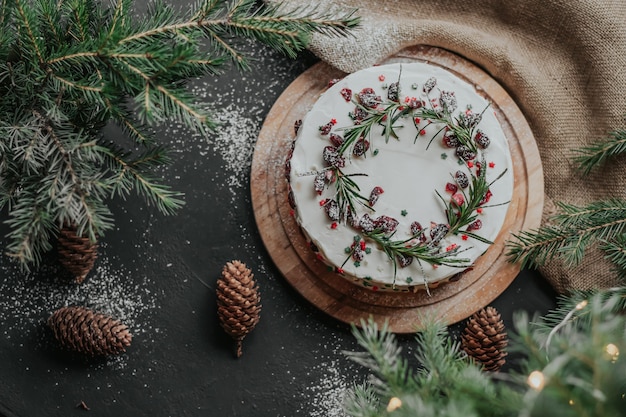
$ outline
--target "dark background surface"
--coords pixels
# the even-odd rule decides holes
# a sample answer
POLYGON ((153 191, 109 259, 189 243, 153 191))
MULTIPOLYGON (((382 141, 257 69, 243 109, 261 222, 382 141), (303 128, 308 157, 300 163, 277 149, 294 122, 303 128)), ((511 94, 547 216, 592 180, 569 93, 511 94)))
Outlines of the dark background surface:
MULTIPOLYGON (((185 193, 186 206, 175 216, 165 217, 138 198, 110 201, 117 227, 102 238, 96 266, 82 286, 67 283, 52 253, 37 273, 23 273, 4 256, 0 260, 0 414, 7 417, 66 416, 86 414, 90 416, 342 416, 339 402, 352 383, 364 381, 367 372, 344 358, 343 350, 359 350, 349 327, 318 311, 289 286, 272 263, 256 228, 250 199, 249 174, 255 139, 271 106, 286 87, 317 60, 308 52, 293 61, 255 43, 244 41, 242 46, 253 58, 252 71, 241 73, 231 69, 221 76, 194 81, 191 86, 199 99, 208 103, 223 126, 207 140, 174 123, 159 128, 160 139, 171 148, 173 164, 162 172, 164 182, 185 193), (60 350, 44 322, 55 309, 68 304, 84 305, 119 318, 131 327, 134 339, 126 354, 104 359, 89 359, 60 350), (225 262, 239 258, 252 269, 260 287, 263 308, 259 325, 244 341, 244 355, 236 360, 233 342, 220 328, 216 313, 215 283, 225 262), (89 412, 77 406, 82 400, 90 408, 89 412)), ((545 313, 555 305, 555 293, 537 272, 524 271, 492 305, 499 310, 509 330, 516 311, 545 313)), ((409 358, 415 347, 413 335, 397 337, 409 358)), ((104 130, 105 137, 118 140, 121 134, 112 126, 104 130)), ((451 332, 457 337, 463 324, 451 325, 451 332)), ((0 237, 9 230, 0 224, 0 237)), ((0 213, 0 220, 6 220, 6 213, 0 213)), ((514 356, 506 367, 514 366, 514 356)))

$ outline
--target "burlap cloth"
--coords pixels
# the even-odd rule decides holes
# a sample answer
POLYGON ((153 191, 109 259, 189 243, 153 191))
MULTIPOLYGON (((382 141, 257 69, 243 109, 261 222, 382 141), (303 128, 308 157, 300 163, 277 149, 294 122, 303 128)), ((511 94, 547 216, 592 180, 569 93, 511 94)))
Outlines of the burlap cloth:
MULTIPOLYGON (((624 127, 626 110, 626 0, 392 0, 371 1, 365 0, 287 0, 287 6, 316 4, 321 10, 337 11, 358 9, 357 14, 362 18, 362 27, 354 31, 354 37, 342 38, 315 36, 310 48, 318 57, 340 70, 350 72, 373 65, 409 45, 422 44, 440 47, 455 52, 483 68, 509 92, 527 118, 537 142, 544 170, 545 196, 544 218, 554 212, 554 202, 564 202, 582 205, 600 199, 625 196, 626 175, 626 159, 614 160, 611 164, 587 177, 583 177, 572 160, 572 150, 606 136, 609 131, 624 127)), ((541 272, 557 291, 617 286, 618 280, 613 269, 598 250, 587 252, 582 264, 575 268, 564 266, 558 261, 541 268, 541 272)))

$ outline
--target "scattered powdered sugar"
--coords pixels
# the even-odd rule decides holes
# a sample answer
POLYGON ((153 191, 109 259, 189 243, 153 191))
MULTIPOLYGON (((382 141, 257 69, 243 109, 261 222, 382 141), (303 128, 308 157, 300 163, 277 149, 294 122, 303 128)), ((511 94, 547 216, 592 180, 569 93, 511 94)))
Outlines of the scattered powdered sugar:
MULTIPOLYGON (((203 157, 210 158, 214 152, 224 161, 222 168, 227 176, 224 185, 231 189, 240 189, 246 187, 256 140, 260 131, 262 118, 260 109, 244 110, 231 103, 212 113, 212 119, 218 123, 217 129, 206 138, 199 133, 189 130, 186 126, 178 124, 171 125, 167 129, 168 134, 176 137, 174 141, 175 147, 174 152, 183 155, 192 151, 203 157)), ((200 91, 194 91, 196 95, 207 94, 200 91)))
MULTIPOLYGON (((0 293, 4 295, 0 300, 0 320, 5 341, 18 346, 34 335, 41 335, 43 339, 37 341, 40 347, 50 342, 41 329, 49 316, 58 308, 70 305, 80 305, 111 316, 127 325, 133 335, 159 331, 144 319, 151 315, 145 313, 158 307, 157 298, 153 283, 149 278, 138 271, 132 273, 121 266, 117 266, 118 262, 106 256, 106 246, 101 244, 100 255, 94 268, 84 282, 78 285, 70 282, 56 266, 43 266, 35 273, 22 273, 18 266, 7 262, 0 265, 0 274, 4 277, 0 282, 0 293)), ((112 361, 116 367, 122 367, 123 354, 112 361)))
MULTIPOLYGON (((309 417, 348 417, 344 411, 343 404, 349 388, 352 384, 344 374, 342 369, 337 360, 330 359, 319 364, 310 371, 316 374, 323 374, 317 384, 305 387, 304 397, 306 397, 308 406, 314 405, 314 409, 309 413, 309 417)), ((296 415, 302 413, 302 404, 300 409, 296 410, 296 415)))

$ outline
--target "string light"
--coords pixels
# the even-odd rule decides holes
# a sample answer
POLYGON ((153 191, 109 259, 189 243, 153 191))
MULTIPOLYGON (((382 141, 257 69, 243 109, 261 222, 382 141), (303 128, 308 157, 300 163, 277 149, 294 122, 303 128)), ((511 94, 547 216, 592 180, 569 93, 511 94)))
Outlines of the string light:
POLYGON ((535 371, 531 372, 528 377, 527 382, 530 387, 538 391, 542 390, 545 384, 545 379, 544 375, 541 371, 535 370, 535 371))
POLYGON ((585 307, 587 306, 588 302, 587 300, 583 300, 577 304, 575 308, 577 309, 575 310, 581 310, 585 307))
POLYGON ((387 408, 387 412, 390 412, 394 411, 402 406, 402 402, 400 398, 396 397, 392 397, 389 402, 387 408))
POLYGON ((619 349, 615 344, 609 343, 611 344, 606 345, 605 349, 604 349, 607 354, 612 362, 616 362, 619 356, 619 349))
POLYGON ((573 399, 570 399, 568 403, 569 403, 570 406, 573 406, 575 403, 573 399))

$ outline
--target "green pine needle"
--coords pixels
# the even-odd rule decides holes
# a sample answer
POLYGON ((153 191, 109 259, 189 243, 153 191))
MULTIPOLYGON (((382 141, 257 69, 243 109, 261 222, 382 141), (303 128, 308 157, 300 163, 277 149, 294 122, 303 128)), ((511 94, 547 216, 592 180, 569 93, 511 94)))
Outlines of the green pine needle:
MULTIPOLYGON (((561 212, 553 217, 551 223, 532 231, 522 231, 514 235, 514 239, 507 242, 507 255, 512 262, 521 262, 522 267, 540 267, 557 257, 563 259, 569 267, 573 267, 581 263, 588 247, 598 243, 610 242, 614 237, 626 234, 626 202, 618 199, 592 202, 587 206, 581 207, 562 203, 558 204, 561 212)), ((626 261, 621 261, 623 266, 626 261)))
POLYGON ((575 151, 576 153, 574 160, 578 165, 579 170, 585 175, 590 174, 593 169, 606 163, 611 159, 626 152, 626 129, 618 129, 609 133, 607 137, 575 151))
POLYGON ((80 234, 94 240, 113 226, 107 203, 111 198, 136 193, 164 214, 174 214, 184 203, 182 195, 160 181, 155 172, 169 162, 165 149, 157 144, 154 132, 156 126, 176 121, 205 135, 217 127, 205 103, 199 103, 186 84, 193 78, 218 75, 230 61, 240 69, 248 69, 247 57, 239 50, 238 38, 244 37, 263 42, 290 56, 305 48, 312 34, 319 33, 329 36, 344 36, 359 23, 353 11, 335 17, 315 7, 293 10, 276 6, 259 7, 256 1, 207 0, 198 2, 190 9, 179 9, 163 1, 150 2, 147 16, 136 20, 132 0, 114 0, 109 4, 96 0, 0 0, 0 209, 8 208, 9 242, 7 251, 26 268, 38 263, 64 223, 74 225, 80 234), (113 120, 133 142, 129 150, 121 147, 124 137, 115 144, 101 140, 102 128, 113 120))

